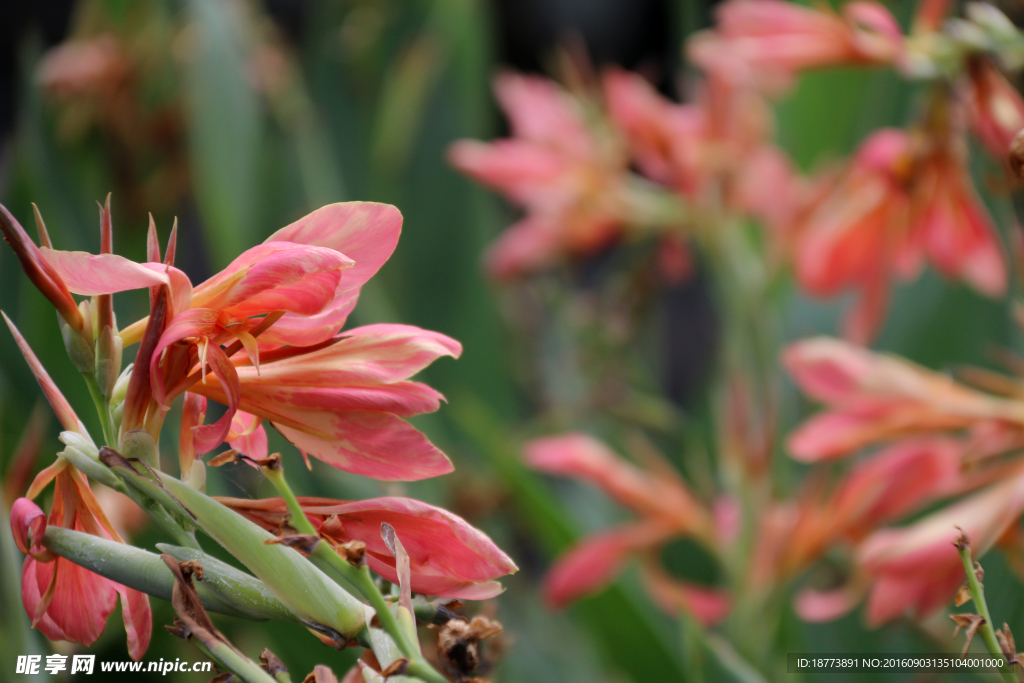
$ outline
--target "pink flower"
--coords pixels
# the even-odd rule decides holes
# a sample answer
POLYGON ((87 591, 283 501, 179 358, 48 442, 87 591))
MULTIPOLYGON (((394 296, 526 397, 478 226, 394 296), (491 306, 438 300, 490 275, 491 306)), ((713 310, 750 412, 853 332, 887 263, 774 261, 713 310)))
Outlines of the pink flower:
POLYGON ((858 562, 872 582, 866 610, 868 623, 876 627, 909 611, 920 618, 949 603, 958 587, 965 579, 963 565, 954 543, 963 531, 968 537, 975 558, 979 558, 993 546, 1004 532, 1017 522, 1024 510, 1024 475, 1019 470, 1014 476, 924 518, 907 527, 878 531, 867 538, 858 550, 858 562))
POLYGON ((420 433, 400 418, 436 410, 442 397, 437 391, 408 379, 442 355, 459 356, 462 345, 443 335, 401 325, 372 325, 337 336, 357 300, 360 288, 392 254, 401 228, 401 214, 389 205, 356 202, 326 206, 278 231, 263 244, 246 251, 220 273, 194 288, 180 270, 154 262, 143 264, 73 252, 47 251, 47 261, 75 293, 93 295, 147 286, 164 289, 153 297, 153 316, 126 327, 120 334, 126 343, 142 341, 124 408, 121 433, 140 426, 157 430, 172 399, 186 392, 181 449, 182 473, 188 472, 194 458, 227 441, 243 452, 266 455, 266 435, 259 420, 268 420, 304 452, 343 469, 382 479, 413 480, 451 472, 450 461, 420 433), (204 425, 205 405, 197 396, 211 397, 229 408, 215 424, 204 425))
POLYGON ((705 70, 734 82, 761 89, 775 90, 787 87, 800 71, 812 68, 853 64, 892 64, 901 60, 903 41, 898 23, 882 5, 874 2, 850 2, 843 6, 841 15, 823 9, 812 9, 782 0, 730 0, 718 7, 716 28, 693 38, 688 46, 691 59, 705 70))
MULTIPOLYGON (((233 367, 240 388, 239 409, 268 421, 302 451, 344 470, 384 480, 416 480, 451 472, 452 466, 447 457, 401 418, 437 410, 442 396, 427 385, 407 379, 443 355, 459 356, 462 345, 443 335, 410 326, 381 324, 351 329, 332 344, 297 350, 291 347, 263 353, 259 370, 242 356, 233 367)), ((192 386, 192 391, 223 403, 229 403, 222 384, 211 382, 192 386)))
POLYGON ((1014 86, 1010 84, 994 65, 984 58, 978 57, 968 61, 969 84, 968 89, 968 113, 971 126, 994 159, 1004 164, 1008 156, 1010 145, 1017 133, 1024 129, 1024 100, 1014 86))
POLYGON ((457 169, 505 194, 511 202, 526 208, 526 216, 502 235, 485 256, 488 270, 494 278, 505 279, 550 265, 562 257, 586 254, 603 248, 621 233, 623 217, 621 182, 626 170, 626 158, 612 134, 599 135, 589 127, 578 104, 567 93, 545 79, 505 73, 495 80, 495 92, 509 119, 514 138, 488 143, 461 140, 451 147, 448 158, 457 169))
POLYGON ((790 436, 788 446, 794 458, 807 462, 840 457, 873 443, 907 435, 968 428, 984 422, 1020 421, 1020 406, 1012 401, 990 396, 957 383, 946 375, 923 368, 903 359, 873 352, 842 341, 826 338, 814 338, 791 344, 785 352, 783 362, 798 386, 811 397, 826 404, 827 409, 804 423, 790 436))
POLYGON ((984 294, 995 297, 1006 289, 1006 272, 994 228, 974 191, 960 155, 949 149, 954 142, 938 140, 919 144, 905 132, 887 129, 872 134, 859 150, 846 172, 802 222, 795 258, 798 279, 803 289, 816 296, 832 296, 849 287, 860 291, 860 300, 845 323, 845 336, 864 343, 875 335, 887 308, 889 284, 894 274, 907 278, 915 274, 925 256, 946 276, 962 279, 984 294))
MULTIPOLYGON (((706 543, 715 543, 716 532, 712 516, 695 500, 685 484, 666 462, 651 462, 652 471, 643 471, 626 462, 601 443, 586 435, 577 433, 534 440, 526 446, 526 460, 532 467, 547 473, 574 477, 596 485, 611 497, 639 515, 639 520, 586 538, 555 563, 544 584, 545 600, 553 606, 560 607, 602 588, 615 579, 632 555, 648 557, 669 541, 680 536, 692 536, 706 543)), ((720 620, 728 612, 728 600, 720 592, 671 579, 649 561, 644 565, 646 579, 659 603, 672 613, 686 608, 705 624, 720 620)))
MULTIPOLYGON (((348 502, 329 499, 299 497, 300 504, 323 538, 335 546, 354 540, 366 543, 368 567, 392 583, 398 583, 395 561, 381 537, 381 524, 385 522, 393 526, 411 560, 411 590, 418 593, 475 600, 491 598, 504 591, 495 578, 519 571, 514 563, 484 534, 450 512, 412 499, 391 497, 348 502)), ((218 498, 217 500, 269 530, 278 532, 287 521, 287 506, 281 498, 256 500, 218 498)))
POLYGON ((11 523, 17 546, 26 555, 21 578, 23 604, 33 624, 50 640, 67 640, 92 646, 102 632, 120 594, 122 615, 128 637, 128 652, 138 662, 148 647, 153 625, 148 596, 99 576, 46 550, 41 543, 47 524, 73 529, 104 538, 123 542, 97 502, 84 477, 65 461, 61 460, 40 474, 28 494, 34 496, 51 480, 56 481, 52 506, 48 521, 41 510, 27 498, 19 498, 12 509, 11 523))

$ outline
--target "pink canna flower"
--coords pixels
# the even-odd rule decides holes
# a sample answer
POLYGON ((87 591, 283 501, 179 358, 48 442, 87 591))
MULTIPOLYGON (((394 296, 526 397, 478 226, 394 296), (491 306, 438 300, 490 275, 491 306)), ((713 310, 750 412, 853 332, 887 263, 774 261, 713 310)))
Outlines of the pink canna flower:
POLYGON ((967 97, 969 121, 975 133, 995 160, 1005 163, 1011 143, 1018 132, 1024 128, 1024 99, 990 61, 979 57, 968 61, 969 84, 967 97))
POLYGON ((994 228, 974 191, 960 155, 953 152, 947 142, 923 142, 902 131, 887 129, 876 132, 865 141, 846 172, 806 215, 800 227, 795 259, 798 279, 803 289, 816 296, 831 296, 849 287, 860 291, 860 299, 845 323, 846 337, 865 343, 875 335, 887 308, 889 281, 895 275, 907 278, 915 274, 924 258, 928 258, 943 274, 966 281, 980 292, 993 297, 1006 289, 1006 272, 994 228))
POLYGON ((851 2, 844 5, 840 15, 828 10, 807 8, 784 0, 730 0, 718 7, 716 28, 693 37, 688 47, 690 58, 705 70, 735 83, 773 91, 787 87, 800 71, 812 68, 853 64, 893 64, 902 60, 903 42, 899 25, 886 8, 876 2, 851 2))
MULTIPOLYGON (((335 546, 354 540, 366 543, 368 567, 393 583, 398 583, 395 561, 381 537, 381 524, 385 522, 393 526, 411 560, 411 590, 418 593, 475 600, 491 598, 504 591, 495 578, 518 571, 517 567, 487 536, 450 512, 412 499, 391 497, 348 502, 329 499, 299 497, 300 504, 323 538, 335 546)), ((278 533, 287 522, 289 512, 281 498, 256 500, 217 498, 220 502, 267 529, 278 533)))
POLYGON ((975 559, 987 552, 1024 512, 1024 474, 1019 471, 1001 483, 992 486, 903 528, 879 531, 868 537, 858 549, 858 563, 871 582, 866 611, 867 621, 874 626, 883 624, 909 611, 921 618, 948 604, 965 577, 962 562, 954 544, 963 532, 969 538, 975 559))
POLYGON ((526 208, 526 216, 502 235, 485 257, 489 274, 502 280, 550 265, 563 257, 590 253, 605 247, 621 233, 624 212, 622 183, 628 160, 610 131, 601 135, 589 127, 579 104, 567 93, 546 79, 505 73, 495 80, 495 92, 509 119, 514 138, 494 142, 458 141, 449 150, 449 159, 457 169, 505 194, 511 202, 526 208))
MULTIPOLYGON (((354 202, 326 206, 272 235, 268 241, 243 253, 220 273, 194 288, 183 273, 169 263, 175 245, 169 244, 167 262, 139 264, 81 253, 49 251, 47 260, 77 294, 94 295, 146 286, 155 288, 152 315, 120 331, 125 343, 141 342, 125 404, 121 435, 139 426, 156 432, 173 398, 186 392, 181 449, 182 473, 188 472, 194 459, 225 442, 255 458, 266 452, 266 434, 260 421, 268 420, 305 453, 349 471, 388 480, 413 480, 451 472, 450 461, 420 433, 400 418, 438 409, 441 394, 409 378, 441 355, 459 356, 462 346, 446 336, 406 326, 369 326, 338 336, 364 284, 391 255, 401 229, 401 214, 389 205, 354 202), (213 398, 229 408, 215 424, 204 425, 205 405, 199 397, 213 398)), ((151 236, 150 258, 159 258, 154 232, 151 236)))
MULTIPOLYGON (((586 435, 577 433, 534 440, 526 446, 526 460, 532 467, 547 473, 574 477, 596 485, 617 501, 637 513, 641 520, 587 537, 556 562, 544 583, 545 600, 554 607, 560 607, 602 588, 615 579, 632 555, 648 556, 673 538, 692 536, 707 543, 715 543, 716 532, 713 518, 693 497, 685 484, 666 462, 654 461, 650 472, 643 471, 626 462, 600 442, 586 435)), ((728 600, 720 592, 672 579, 650 566, 646 571, 647 579, 659 603, 671 612, 687 609, 705 624, 720 620, 728 610, 728 600)))
POLYGON ((1016 423, 1022 418, 1020 407, 1016 402, 991 396, 959 384, 946 375, 918 366, 904 359, 873 352, 842 341, 826 338, 815 338, 791 344, 786 350, 782 361, 798 386, 811 397, 826 404, 826 411, 809 419, 790 436, 788 447, 794 458, 807 462, 840 457, 870 444, 911 434, 971 428, 980 423, 1005 421, 1016 423))
POLYGON ((11 515, 12 530, 19 549, 26 555, 21 578, 23 604, 33 624, 50 640, 67 640, 91 646, 102 633, 119 594, 123 619, 128 637, 128 652, 138 662, 148 647, 153 625, 148 596, 99 576, 46 550, 41 543, 47 524, 73 529, 104 538, 123 542, 99 505, 83 475, 65 461, 60 461, 40 473, 27 495, 34 496, 51 480, 55 480, 54 497, 49 518, 27 497, 16 500, 11 515))

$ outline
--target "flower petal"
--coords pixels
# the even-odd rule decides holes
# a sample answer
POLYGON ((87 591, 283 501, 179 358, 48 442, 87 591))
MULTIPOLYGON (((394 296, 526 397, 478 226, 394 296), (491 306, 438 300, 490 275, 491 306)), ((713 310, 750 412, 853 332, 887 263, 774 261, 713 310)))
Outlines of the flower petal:
POLYGON ((139 591, 114 583, 114 588, 120 595, 122 616, 127 635, 128 651, 132 660, 139 661, 145 653, 150 642, 152 631, 152 614, 148 595, 139 591))
POLYGON ((54 250, 44 247, 40 250, 49 265, 56 271, 72 293, 89 296, 113 293, 165 284, 169 284, 169 277, 156 269, 152 269, 115 254, 90 254, 86 252, 54 250))
POLYGON ((19 498, 14 503, 11 510, 11 526, 16 545, 21 552, 27 555, 38 555, 46 551, 42 545, 42 540, 47 524, 46 516, 40 508, 27 498, 19 498), (29 537, 31 532, 31 544, 29 537))

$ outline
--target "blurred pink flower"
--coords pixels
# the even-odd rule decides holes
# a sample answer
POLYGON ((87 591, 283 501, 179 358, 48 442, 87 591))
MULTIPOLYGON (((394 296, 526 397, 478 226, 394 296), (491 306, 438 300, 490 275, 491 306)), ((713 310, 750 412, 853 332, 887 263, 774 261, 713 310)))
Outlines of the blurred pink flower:
POLYGON ((963 280, 985 295, 996 296, 1005 290, 1007 277, 999 243, 986 211, 975 193, 961 156, 949 148, 955 142, 938 140, 928 143, 899 130, 885 129, 873 133, 860 148, 845 174, 806 216, 801 224, 795 256, 797 275, 801 286, 815 296, 830 296, 850 287, 860 291, 860 299, 844 324, 846 337, 865 343, 877 333, 887 307, 890 281, 895 274, 907 279, 915 274, 926 257, 945 275, 963 280))
POLYGON ((969 82, 967 96, 968 113, 971 126, 992 157, 1004 164, 1008 156, 1010 145, 1014 138, 1024 127, 1024 99, 1018 91, 990 61, 979 57, 968 61, 969 82))
MULTIPOLYGON (((553 606, 561 607, 612 582, 631 556, 637 554, 646 556, 674 538, 690 535, 712 545, 716 540, 715 519, 696 501, 683 481, 667 463, 652 462, 653 471, 643 471, 623 460, 603 444, 584 434, 575 433, 534 440, 525 446, 528 465, 546 473, 577 478, 595 485, 621 504, 637 513, 641 520, 587 537, 558 560, 545 581, 544 592, 546 601, 553 606)), ((728 599, 721 592, 670 578, 654 564, 647 562, 645 566, 645 578, 659 602, 672 613, 685 608, 704 623, 719 621, 728 611, 728 599)))
POLYGON ((1012 477, 932 514, 906 527, 879 531, 868 537, 858 549, 858 563, 871 582, 866 611, 868 623, 875 627, 910 611, 922 618, 950 602, 959 585, 965 580, 963 565, 954 543, 963 532, 969 538, 974 558, 981 558, 1024 513, 1024 474, 1019 469, 1012 477))
POLYGON ((875 352, 835 339, 820 337, 793 343, 784 352, 783 363, 798 386, 811 397, 826 404, 828 409, 803 423, 789 438, 789 451, 796 459, 807 462, 842 457, 870 444, 908 435, 969 428, 981 423, 1005 421, 1019 422, 1024 415, 1017 402, 988 395, 960 384, 944 374, 929 370, 901 358, 875 352))
POLYGON ((894 64, 902 59, 903 41, 899 25, 887 9, 876 2, 848 2, 839 15, 827 9, 813 9, 783 0, 730 0, 717 7, 715 28, 691 39, 688 50, 691 59, 705 70, 736 83, 763 90, 778 90, 787 87, 800 71, 812 68, 853 64, 894 64))
POLYGON ((525 209, 527 214, 496 241, 486 255, 486 266, 492 277, 499 279, 511 278, 554 263, 562 257, 587 254, 605 247, 621 233, 624 213, 622 181, 627 169, 627 158, 612 130, 598 131, 596 126, 589 126, 581 106, 571 95, 544 78, 505 73, 495 78, 495 93, 509 120, 513 138, 487 143, 465 140, 457 142, 449 149, 449 160, 459 170, 506 195, 509 200, 525 209))
POLYGON ((11 512, 12 531, 19 549, 27 555, 23 566, 21 580, 23 605, 32 622, 49 640, 67 640, 91 646, 103 632, 107 620, 120 594, 122 614, 128 638, 128 652, 138 662, 148 647, 153 627, 148 596, 102 577, 51 553, 42 546, 42 539, 47 525, 59 526, 123 542, 97 501, 84 477, 64 460, 59 461, 39 474, 28 493, 33 498, 52 480, 56 481, 52 506, 48 521, 41 510, 28 498, 17 499, 11 512))
MULTIPOLYGON (((347 502, 329 499, 300 497, 300 504, 323 538, 335 546, 354 540, 366 543, 368 567, 393 583, 399 582, 394 559, 381 537, 381 524, 385 522, 393 526, 411 560, 411 590, 418 593, 475 600, 491 598, 504 591, 495 578, 519 571, 516 565, 484 534, 450 512, 412 499, 392 497, 347 502)), ((255 500, 219 498, 217 500, 269 530, 276 531, 286 524, 289 512, 281 498, 255 500)))

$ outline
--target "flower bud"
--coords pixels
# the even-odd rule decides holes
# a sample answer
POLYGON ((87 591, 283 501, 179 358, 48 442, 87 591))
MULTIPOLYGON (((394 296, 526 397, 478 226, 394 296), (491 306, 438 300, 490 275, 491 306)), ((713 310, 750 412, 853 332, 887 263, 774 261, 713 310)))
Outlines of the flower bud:
POLYGON ((150 433, 143 429, 134 429, 124 433, 121 438, 119 450, 122 456, 128 459, 137 459, 154 469, 159 469, 159 455, 156 441, 150 433))
POLYGON ((74 329, 62 316, 58 318, 66 351, 72 363, 80 373, 94 373, 95 355, 92 345, 81 332, 74 329))

